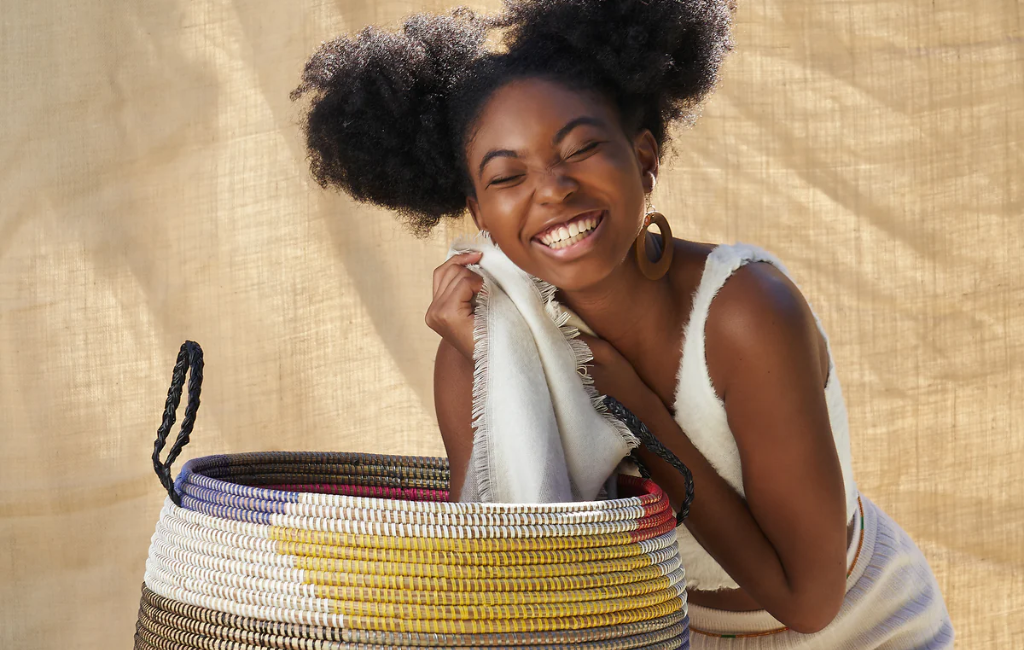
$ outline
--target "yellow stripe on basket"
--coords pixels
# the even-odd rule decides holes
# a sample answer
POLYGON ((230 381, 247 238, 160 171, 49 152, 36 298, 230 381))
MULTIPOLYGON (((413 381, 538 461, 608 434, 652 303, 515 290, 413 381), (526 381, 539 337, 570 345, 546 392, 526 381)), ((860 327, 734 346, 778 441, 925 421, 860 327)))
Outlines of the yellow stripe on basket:
POLYGON ((647 607, 634 607, 624 610, 602 614, 549 618, 529 618, 469 620, 405 619, 394 617, 376 617, 356 615, 344 616, 344 624, 347 629, 360 630, 438 634, 482 634, 571 630, 620 625, 662 617, 679 611, 684 605, 684 601, 677 596, 656 605, 647 607))
MULTIPOLYGON (((634 536, 630 533, 613 533, 582 536, 515 538, 460 539, 440 538, 384 536, 325 532, 275 526, 270 526, 267 532, 267 538, 279 542, 290 542, 320 546, 341 546, 383 548, 397 550, 453 551, 458 552, 502 552, 540 550, 555 550, 625 545, 634 543, 634 536)), ((297 554, 290 551, 279 551, 283 554, 297 554)))
MULTIPOLYGON (((458 553, 420 549, 402 551, 402 559, 411 564, 494 566, 516 566, 524 564, 561 564, 580 563, 641 556, 651 552, 638 544, 623 545, 576 549, 548 549, 527 554, 519 551, 474 552, 458 553)), ((326 546, 293 542, 278 542, 278 554, 352 561, 379 562, 389 562, 395 560, 395 552, 391 549, 367 548, 340 546, 326 546)))
POLYGON ((518 605, 462 606, 457 607, 373 602, 345 601, 333 601, 329 611, 347 617, 372 617, 410 619, 416 620, 487 621, 495 619, 508 619, 513 620, 563 618, 608 615, 639 608, 653 607, 670 600, 679 598, 677 590, 673 588, 627 598, 585 602, 551 603, 518 605))
POLYGON ((330 573, 373 575, 394 575, 462 580, 490 579, 495 580, 532 578, 568 575, 590 575, 613 572, 624 572, 651 566, 652 558, 646 554, 632 557, 600 561, 563 564, 528 564, 508 566, 480 565, 434 565, 399 562, 368 562, 297 556, 294 567, 300 569, 330 573))
MULTIPOLYGON (((528 579, 460 580, 403 576, 381 576, 346 574, 327 574, 309 575, 310 584, 390 589, 406 589, 422 591, 477 591, 514 592, 547 590, 564 591, 576 589, 593 588, 653 579, 666 574, 661 566, 651 566, 622 573, 610 573, 576 576, 554 576, 528 579)), ((678 562, 674 562, 669 568, 678 567, 678 562)))
POLYGON ((509 592, 505 591, 443 591, 349 587, 315 585, 314 593, 317 597, 337 601, 349 601, 387 603, 441 607, 486 607, 508 605, 518 606, 557 603, 590 602, 629 598, 664 591, 674 586, 672 578, 668 576, 659 576, 651 580, 643 581, 632 581, 624 584, 603 586, 591 589, 579 589, 509 592))

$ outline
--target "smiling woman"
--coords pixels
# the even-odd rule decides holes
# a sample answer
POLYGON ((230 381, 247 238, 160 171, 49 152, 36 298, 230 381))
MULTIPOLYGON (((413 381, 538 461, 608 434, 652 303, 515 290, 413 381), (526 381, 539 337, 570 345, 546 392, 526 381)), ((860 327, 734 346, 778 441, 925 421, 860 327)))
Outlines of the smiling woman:
POLYGON ((565 291, 584 288, 599 278, 607 277, 628 253, 640 227, 645 198, 658 167, 657 144, 649 131, 642 131, 632 138, 625 135, 616 106, 596 93, 575 91, 559 83, 543 79, 521 79, 499 88, 481 112, 467 147, 467 160, 477 173, 474 179, 475 195, 468 198, 468 209, 479 227, 488 231, 515 264, 534 276, 545 278, 565 291), (529 209, 536 203, 542 209, 529 209))
MULTIPOLYGON (((657 179, 671 124, 691 121, 717 81, 718 68, 730 47, 728 3, 716 0, 512 0, 498 16, 484 18, 462 8, 444 16, 413 16, 397 34, 368 28, 355 37, 328 42, 311 58, 295 96, 313 96, 305 125, 313 175, 320 183, 398 212, 420 233, 467 212, 517 268, 557 288, 559 301, 588 329, 596 388, 627 406, 692 472, 696 497, 678 534, 687 575, 694 648, 950 648, 953 636, 946 609, 927 562, 904 531, 858 491, 853 475, 846 410, 827 338, 818 319, 780 261, 754 246, 708 244, 672 238, 662 218, 662 242, 646 231, 655 216, 644 207, 657 179), (502 30, 500 51, 482 46, 490 30, 502 30)), ((442 336, 435 367, 435 398, 439 423, 451 465, 452 496, 459 497, 473 450, 474 300, 482 278, 466 267, 481 260, 479 252, 453 256, 435 271, 427 323, 442 336)), ((642 451, 639 458, 678 506, 685 492, 682 477, 661 458, 642 451)))

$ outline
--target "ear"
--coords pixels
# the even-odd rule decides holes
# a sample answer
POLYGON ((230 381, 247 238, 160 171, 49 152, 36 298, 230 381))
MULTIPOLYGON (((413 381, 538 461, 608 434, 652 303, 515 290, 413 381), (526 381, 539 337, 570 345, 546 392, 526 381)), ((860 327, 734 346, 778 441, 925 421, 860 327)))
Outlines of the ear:
POLYGON ((482 214, 480 210, 478 201, 473 196, 467 196, 466 202, 468 210, 478 230, 485 230, 486 228, 485 224, 483 223, 482 214))
POLYGON ((645 193, 653 192, 653 186, 650 180, 652 174, 656 178, 659 172, 659 148, 656 140, 649 129, 642 129, 634 138, 634 149, 645 193))

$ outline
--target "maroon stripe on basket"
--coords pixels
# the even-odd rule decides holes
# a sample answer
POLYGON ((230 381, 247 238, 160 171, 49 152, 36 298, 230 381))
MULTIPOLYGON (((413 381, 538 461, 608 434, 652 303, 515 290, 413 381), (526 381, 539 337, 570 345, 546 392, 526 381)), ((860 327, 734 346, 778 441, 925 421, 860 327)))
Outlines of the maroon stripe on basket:
POLYGON ((265 485, 263 488, 291 492, 303 492, 351 496, 440 502, 447 501, 450 493, 446 490, 434 490, 418 488, 398 488, 378 486, 366 486, 343 484, 288 484, 286 485, 265 485))
POLYGON ((676 527, 676 523, 673 516, 669 520, 657 527, 640 529, 630 533, 632 542, 634 543, 655 538, 673 531, 676 527))

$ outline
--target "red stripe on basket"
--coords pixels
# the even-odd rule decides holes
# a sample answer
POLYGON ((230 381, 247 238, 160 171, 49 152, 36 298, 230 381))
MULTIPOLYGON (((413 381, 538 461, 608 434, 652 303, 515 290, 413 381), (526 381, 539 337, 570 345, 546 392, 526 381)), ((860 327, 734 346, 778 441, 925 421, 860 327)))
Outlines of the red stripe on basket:
POLYGON ((291 492, 306 492, 350 496, 421 501, 443 502, 448 500, 449 495, 448 491, 416 488, 398 488, 378 486, 367 486, 343 484, 279 484, 263 486, 263 488, 291 492))
POLYGON ((629 534, 633 543, 647 540, 655 538, 673 531, 676 527, 676 523, 674 517, 655 527, 639 529, 631 532, 629 534))

